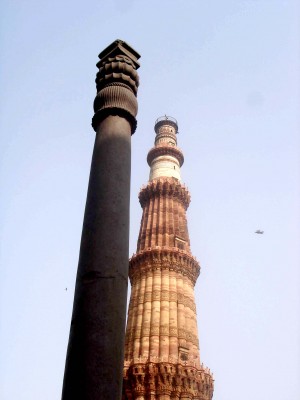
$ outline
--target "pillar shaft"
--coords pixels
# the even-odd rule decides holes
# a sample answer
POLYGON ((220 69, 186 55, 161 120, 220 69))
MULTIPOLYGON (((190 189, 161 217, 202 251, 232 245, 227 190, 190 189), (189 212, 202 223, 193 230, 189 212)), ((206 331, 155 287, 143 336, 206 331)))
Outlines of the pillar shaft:
POLYGON ((122 371, 124 355, 124 330, 125 326, 128 272, 129 214, 131 147, 131 135, 134 131, 137 106, 135 97, 138 80, 135 69, 137 68, 137 53, 124 42, 116 41, 100 54, 99 72, 96 80, 98 92, 94 105, 95 109, 93 124, 96 133, 83 226, 69 341, 65 370, 62 400, 97 400, 102 399, 112 400, 121 399, 122 381, 122 371), (136 85, 122 82, 124 73, 135 78, 136 85))

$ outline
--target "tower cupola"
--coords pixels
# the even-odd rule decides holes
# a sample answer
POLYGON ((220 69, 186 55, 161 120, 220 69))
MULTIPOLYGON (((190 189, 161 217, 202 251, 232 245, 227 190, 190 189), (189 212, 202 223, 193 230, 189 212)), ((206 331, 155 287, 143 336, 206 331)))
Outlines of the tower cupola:
POLYGON ((155 141, 155 145, 148 153, 147 161, 150 167, 150 172, 149 181, 161 177, 172 177, 180 181, 181 179, 180 168, 185 160, 181 151, 177 146, 177 141, 178 125, 175 118, 165 115, 165 116, 158 118, 155 123, 154 129, 156 133, 155 141))

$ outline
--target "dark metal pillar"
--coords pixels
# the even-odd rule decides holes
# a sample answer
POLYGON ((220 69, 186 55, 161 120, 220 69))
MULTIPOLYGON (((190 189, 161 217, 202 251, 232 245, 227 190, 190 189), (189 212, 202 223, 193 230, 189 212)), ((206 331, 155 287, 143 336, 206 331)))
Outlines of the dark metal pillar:
POLYGON ((83 226, 72 318, 66 362, 62 396, 62 400, 121 400, 122 378, 128 273, 129 213, 131 148, 131 136, 136 127, 138 74, 137 73, 139 54, 123 41, 116 40, 99 55, 100 61, 97 65, 99 71, 96 78, 97 94, 94 104, 95 113, 92 123, 96 133, 83 226))

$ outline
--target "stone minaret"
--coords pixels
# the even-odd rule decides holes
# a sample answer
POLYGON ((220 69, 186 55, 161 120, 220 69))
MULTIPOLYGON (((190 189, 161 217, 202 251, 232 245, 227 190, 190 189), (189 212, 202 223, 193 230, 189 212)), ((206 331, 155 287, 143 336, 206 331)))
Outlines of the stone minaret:
POLYGON ((213 377, 208 368, 204 367, 200 360, 195 301, 194 296, 194 286, 199 275, 200 267, 198 262, 191 253, 186 214, 190 201, 189 191, 181 182, 180 169, 184 160, 182 152, 177 146, 178 125, 175 119, 165 116, 155 122, 155 146, 149 151, 147 159, 150 169, 149 183, 140 190, 139 198, 143 212, 136 254, 131 258, 129 266, 129 275, 132 287, 128 316, 125 346, 125 355, 123 393, 123 399, 137 400, 175 400, 184 399, 211 400, 213 393, 213 377))

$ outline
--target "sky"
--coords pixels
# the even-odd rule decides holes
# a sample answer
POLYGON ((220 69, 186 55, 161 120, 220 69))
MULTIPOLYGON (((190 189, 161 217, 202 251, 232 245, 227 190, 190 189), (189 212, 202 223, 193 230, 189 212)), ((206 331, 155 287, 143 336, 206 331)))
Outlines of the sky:
POLYGON ((214 374, 215 382, 214 400, 300 400, 300 211, 300 148, 299 144, 300 68, 300 8, 298 0, 172 0, 84 1, 2 0, 0 8, 0 129, 0 257, 1 269, 0 294, 0 398, 4 400, 60 399, 72 308, 81 232, 91 158, 95 134, 91 126, 98 54, 115 39, 125 40, 141 54, 138 122, 138 129, 132 137, 132 149, 130 255, 135 252, 141 216, 138 194, 140 187, 148 181, 149 171, 145 156, 154 143, 154 122, 160 116, 166 114, 177 118, 179 126, 178 144, 186 157, 181 176, 191 192, 192 200, 187 214, 192 253, 201 263, 201 273, 195 288, 201 358, 214 374), (257 229, 264 230, 263 236, 254 234, 257 229))

